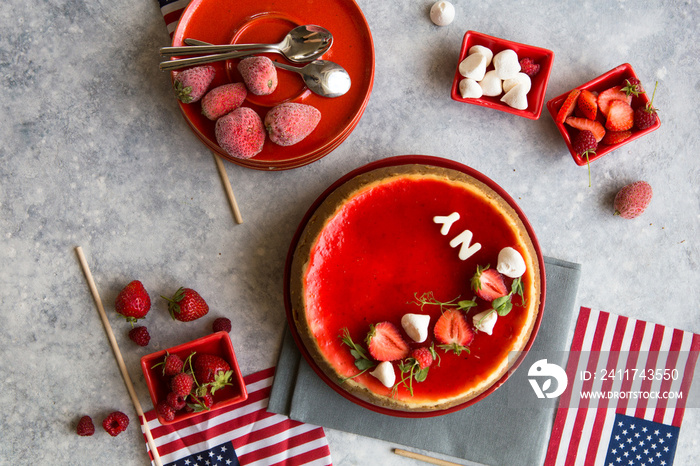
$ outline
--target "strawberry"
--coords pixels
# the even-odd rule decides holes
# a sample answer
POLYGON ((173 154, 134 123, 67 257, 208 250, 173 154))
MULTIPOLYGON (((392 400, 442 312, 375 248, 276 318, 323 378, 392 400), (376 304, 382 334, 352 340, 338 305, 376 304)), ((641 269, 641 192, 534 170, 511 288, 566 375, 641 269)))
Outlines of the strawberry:
POLYGON ((125 286, 119 293, 115 301, 115 308, 116 312, 126 318, 127 321, 133 324, 139 319, 144 318, 149 311, 151 306, 150 298, 142 283, 135 279, 125 286))
POLYGON ((632 96, 627 94, 622 88, 622 86, 614 86, 614 87, 607 89, 599 94, 597 99, 599 111, 600 111, 602 115, 607 116, 609 109, 610 103, 615 100, 619 100, 624 101, 631 105, 632 101, 632 96))
POLYGON ((171 392, 178 396, 186 397, 191 392, 194 385, 194 380, 191 374, 186 372, 181 372, 172 377, 170 381, 170 386, 171 392))
POLYGON ((231 83, 216 87, 208 92, 201 101, 202 114, 210 120, 215 120, 241 106, 247 95, 246 86, 242 83, 231 83))
POLYGON ((223 317, 221 317, 214 320, 212 327, 213 332, 226 331, 224 332, 230 333, 232 326, 230 319, 223 317))
POLYGON ((651 186, 646 181, 637 181, 622 188, 617 194, 614 201, 614 215, 618 215, 626 219, 631 219, 641 215, 649 204, 653 194, 651 186))
POLYGON ((199 386, 204 388, 204 393, 209 392, 212 394, 217 390, 231 384, 230 381, 233 373, 227 361, 220 357, 212 354, 201 353, 194 356, 194 375, 199 386))
POLYGON ((576 107, 577 101, 581 91, 578 89, 573 89, 567 96, 564 102, 560 108, 555 118, 555 122, 560 123, 564 123, 567 119, 573 112, 576 107))
POLYGON ((381 322, 370 326, 370 329, 365 339, 370 354, 376 361, 392 361, 405 358, 409 353, 409 346, 403 338, 395 325, 389 322, 381 322))
POLYGON ((269 135, 271 141, 282 146, 287 146, 294 145, 308 136, 317 126, 321 118, 321 114, 319 110, 309 105, 294 103, 283 103, 272 108, 265 117, 264 121, 265 127, 269 135))
POLYGON ((597 101, 597 95, 590 91, 586 90, 581 90, 577 103, 577 107, 582 112, 583 117, 587 118, 591 120, 595 120, 598 108, 597 101))
POLYGON ((103 421, 102 425, 105 430, 113 437, 118 435, 122 432, 128 427, 129 423, 129 419, 127 415, 118 411, 116 411, 109 414, 103 421))
POLYGON ((176 97, 184 103, 191 103, 196 102, 203 97, 214 78, 215 74, 215 68, 210 65, 204 65, 187 69, 177 73, 174 79, 173 86, 176 97))
POLYGON ((526 57, 520 60, 521 72, 525 73, 531 78, 535 76, 539 72, 540 68, 539 64, 535 63, 533 59, 528 57, 526 57))
POLYGON ((95 428, 91 417, 86 415, 86 416, 81 417, 77 425, 76 431, 79 436, 91 436, 95 433, 95 428))
POLYGON ((183 322, 187 322, 195 320, 202 317, 208 313, 209 307, 205 301, 195 290, 181 287, 176 292, 172 298, 161 297, 168 301, 168 309, 172 318, 183 322))
POLYGON ((583 130, 576 135, 572 141, 572 147, 578 155, 585 158, 587 162, 589 179, 589 186, 591 186, 590 167, 590 161, 589 159, 591 155, 595 155, 597 147, 597 142, 592 132, 588 130, 583 130))
POLYGON ((130 339, 140 346, 147 346, 150 341, 150 336, 148 331, 145 326, 136 326, 130 330, 128 335, 130 339))
POLYGON ((624 131, 607 131, 605 135, 601 141, 602 144, 610 145, 617 144, 629 138, 633 134, 629 129, 624 131))
POLYGON ((253 110, 247 107, 239 107, 226 115, 218 119, 215 126, 215 134, 218 145, 230 155, 237 158, 248 159, 258 154, 263 148, 265 140, 265 128, 259 115, 253 110))
POLYGON ((637 109, 634 113, 634 127, 640 130, 646 129, 654 125, 657 121, 657 109, 652 106, 655 95, 656 89, 658 82, 655 85, 655 86, 651 101, 644 106, 637 109))
POLYGON ((610 102, 610 105, 607 114, 607 119, 605 125, 605 129, 613 131, 623 131, 631 129, 634 124, 634 111, 630 104, 624 101, 615 100, 610 102))
POLYGON ((269 95, 276 89, 278 82, 276 69, 273 63, 269 58, 262 56, 252 56, 244 59, 240 61, 237 67, 249 91, 256 95, 269 95))
POLYGON ((586 118, 572 117, 568 117, 565 122, 568 125, 574 128, 581 130, 587 130, 592 132, 595 137, 597 142, 600 142, 604 136, 606 131, 602 124, 598 121, 590 120, 586 118))
POLYGON ((629 78, 625 79, 622 86, 622 90, 625 92, 627 96, 637 96, 645 92, 643 88, 639 79, 634 77, 629 78))
POLYGON ((456 309, 449 309, 444 311, 434 326, 434 333, 437 341, 442 344, 438 346, 447 351, 452 351, 458 355, 463 351, 469 351, 467 347, 471 342, 474 336, 474 332, 469 326, 463 312, 456 309))
POLYGON ((165 421, 170 422, 175 419, 175 409, 171 406, 165 401, 160 401, 156 408, 158 413, 165 421))
POLYGON ((475 274, 471 280, 471 288, 479 297, 490 302, 496 299, 507 295, 508 293, 503 277, 497 270, 489 268, 489 264, 485 267, 478 266, 475 274))

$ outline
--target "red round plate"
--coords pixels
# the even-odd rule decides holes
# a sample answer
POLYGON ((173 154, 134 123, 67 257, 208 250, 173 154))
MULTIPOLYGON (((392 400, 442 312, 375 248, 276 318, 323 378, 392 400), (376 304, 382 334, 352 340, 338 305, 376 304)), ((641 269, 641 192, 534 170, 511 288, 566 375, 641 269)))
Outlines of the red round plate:
MULTIPOLYGON (((256 96, 250 93, 243 105, 254 109, 262 118, 275 105, 289 101, 311 105, 321 111, 322 118, 315 130, 306 138, 293 146, 283 147, 266 140, 263 150, 252 159, 240 159, 230 156, 218 146, 214 133, 215 123, 202 115, 200 103, 187 104, 179 103, 183 115, 194 132, 211 150, 238 165, 261 170, 282 170, 303 166, 327 155, 346 139, 356 126, 365 109, 372 89, 374 73, 374 47, 369 27, 359 6, 352 0, 309 0, 301 3, 291 0, 234 1, 225 3, 217 0, 193 0, 183 14, 173 37, 173 46, 182 46, 186 37, 216 44, 243 43, 279 43, 290 30, 298 25, 313 24, 327 28, 333 35, 333 47, 321 58, 338 63, 348 71, 351 79, 351 88, 345 95, 335 98, 325 98, 309 92, 298 73, 278 69, 278 88, 268 96, 256 96)), ((240 59, 212 63, 217 72, 210 88, 231 82, 243 82, 236 68, 240 59)), ((264 55, 275 61, 300 66, 289 62, 280 54, 269 53, 264 55)))
POLYGON ((397 417, 412 418, 423 418, 443 415, 463 409, 486 397, 502 385, 520 364, 533 344, 541 323, 544 309, 546 292, 546 281, 544 261, 539 244, 531 225, 520 208, 509 194, 491 179, 470 167, 451 160, 437 157, 420 155, 405 155, 383 159, 358 168, 341 177, 320 195, 305 214, 292 240, 286 260, 284 276, 284 298, 288 324, 298 348, 305 359, 320 378, 330 387, 342 396, 356 404, 372 411, 397 417), (374 405, 356 397, 346 391, 329 378, 318 366, 308 352, 299 335, 292 316, 290 289, 291 269, 293 255, 301 234, 310 218, 326 198, 339 187, 356 176, 380 168, 398 166, 407 164, 423 164, 460 171, 484 183, 499 194, 516 212, 522 221, 534 245, 540 269, 541 293, 539 311, 530 337, 520 355, 509 371, 485 391, 473 399, 453 407, 432 412, 410 412, 400 411, 374 405))

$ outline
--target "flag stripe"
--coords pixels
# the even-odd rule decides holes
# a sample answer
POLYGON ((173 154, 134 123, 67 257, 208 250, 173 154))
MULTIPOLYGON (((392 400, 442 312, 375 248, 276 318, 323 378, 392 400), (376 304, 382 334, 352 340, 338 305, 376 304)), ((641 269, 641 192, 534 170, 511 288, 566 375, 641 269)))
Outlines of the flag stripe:
MULTIPOLYGON (((686 396, 689 392, 698 356, 698 351, 700 351, 700 335, 694 334, 692 338, 691 352, 684 369, 683 380, 681 384, 681 391, 686 396)), ((678 400, 672 423, 673 426, 680 427, 684 412, 687 396, 678 400)))

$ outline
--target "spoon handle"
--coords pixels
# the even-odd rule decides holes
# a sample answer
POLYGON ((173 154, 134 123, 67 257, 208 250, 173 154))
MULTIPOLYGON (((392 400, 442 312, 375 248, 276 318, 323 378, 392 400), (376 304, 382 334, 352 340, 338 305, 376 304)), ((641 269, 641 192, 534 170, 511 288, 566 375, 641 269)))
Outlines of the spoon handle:
POLYGON ((278 62, 273 60, 273 63, 276 67, 287 70, 300 73, 302 68, 289 65, 281 63, 278 62))
POLYGON ((190 66, 215 62, 246 56, 259 53, 265 53, 265 50, 249 50, 247 51, 240 51, 216 54, 190 58, 178 59, 161 62, 159 65, 160 71, 172 71, 190 66))
POLYGON ((160 54, 167 57, 171 56, 186 55, 200 55, 216 53, 225 53, 238 51, 259 50, 264 50, 267 52, 274 52, 278 51, 277 48, 273 47, 268 44, 230 44, 228 45, 208 45, 186 46, 164 47, 160 48, 160 54))

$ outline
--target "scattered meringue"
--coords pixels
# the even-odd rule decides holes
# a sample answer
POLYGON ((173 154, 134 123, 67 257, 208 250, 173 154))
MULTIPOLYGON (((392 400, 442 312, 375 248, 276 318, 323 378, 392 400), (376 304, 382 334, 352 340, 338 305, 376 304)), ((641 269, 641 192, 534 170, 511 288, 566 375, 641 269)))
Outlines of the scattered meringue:
POLYGON ((473 45, 468 51, 468 55, 475 53, 480 53, 486 57, 486 65, 487 67, 491 64, 493 56, 492 50, 487 47, 479 45, 473 45))
POLYGON ((407 335, 416 342, 421 343, 427 339, 430 320, 430 315, 414 314, 409 313, 404 315, 401 320, 401 324, 407 335))
POLYGON ((503 80, 513 78, 521 69, 517 54, 513 49, 506 49, 493 56, 493 62, 494 68, 499 78, 503 80))
POLYGON ((517 278, 523 275, 527 269, 522 255, 516 250, 510 247, 505 247, 498 253, 498 262, 496 268, 498 272, 511 278, 517 278))
POLYGON ((490 70, 485 74, 483 78, 479 83, 479 84, 483 91, 483 95, 488 96, 499 96, 502 92, 502 81, 498 76, 495 70, 490 70))
POLYGON ((513 88, 504 95, 502 96, 500 100, 508 105, 513 108, 520 110, 525 110, 528 106, 527 93, 522 86, 518 85, 513 88))
POLYGON ((462 76, 473 79, 476 81, 480 81, 483 79, 486 72, 486 56, 480 53, 474 53, 467 56, 459 65, 459 71, 462 76))
POLYGON ((433 23, 438 26, 445 26, 450 24, 454 20, 455 14, 455 9, 453 5, 449 2, 445 1, 438 1, 433 4, 430 10, 430 18, 433 23))
POLYGON ((387 361, 382 361, 384 362, 379 363, 374 370, 369 373, 377 378, 384 386, 388 388, 392 388, 395 383, 396 378, 393 366, 391 362, 387 361))
POLYGON ((469 78, 465 78, 460 81, 459 86, 459 90, 462 98, 480 98, 483 94, 483 90, 477 81, 473 79, 469 78))
POLYGON ((520 72, 513 77, 503 81, 503 91, 507 93, 513 88, 518 85, 523 86, 523 91, 526 93, 530 91, 531 87, 531 77, 524 73, 520 72))
POLYGON ((497 313, 493 309, 489 309, 473 316, 473 323, 475 328, 479 331, 491 335, 494 327, 497 320, 497 313))

